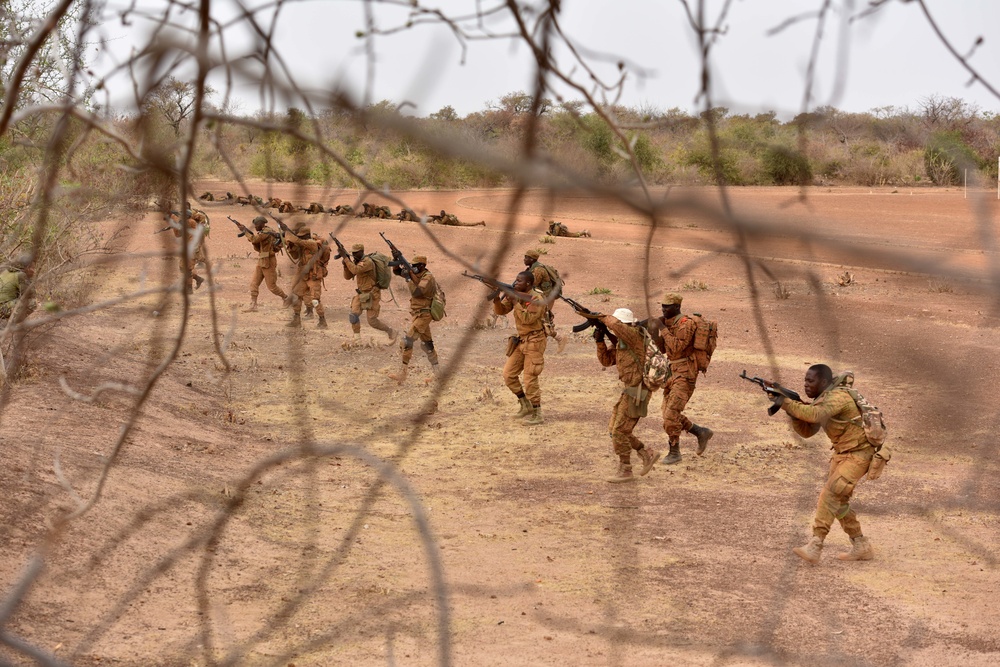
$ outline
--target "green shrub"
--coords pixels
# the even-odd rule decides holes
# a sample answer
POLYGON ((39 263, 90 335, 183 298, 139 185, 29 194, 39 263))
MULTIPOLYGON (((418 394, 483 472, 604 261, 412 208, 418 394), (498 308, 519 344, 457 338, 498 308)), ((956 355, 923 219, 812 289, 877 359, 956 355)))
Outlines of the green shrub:
POLYGON ((783 146, 769 146, 764 153, 762 161, 762 167, 772 183, 780 185, 806 185, 812 182, 813 176, 808 159, 801 153, 793 149, 783 146))
POLYGON ((973 150, 963 141, 960 133, 956 131, 945 131, 936 133, 930 138, 924 151, 924 167, 929 178, 937 185, 959 185, 962 181, 962 173, 964 169, 974 169, 979 165, 973 150))

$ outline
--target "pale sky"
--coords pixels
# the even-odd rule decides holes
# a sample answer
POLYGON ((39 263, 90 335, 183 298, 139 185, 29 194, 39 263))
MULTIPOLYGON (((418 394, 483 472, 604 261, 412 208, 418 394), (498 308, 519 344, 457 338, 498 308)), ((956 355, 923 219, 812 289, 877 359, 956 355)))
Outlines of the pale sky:
MULTIPOLYGON (((835 0, 836 13, 827 19, 816 74, 816 90, 810 107, 829 105, 858 113, 885 106, 916 107, 921 98, 934 94, 965 99, 988 111, 1000 111, 1000 101, 981 84, 967 85, 971 77, 933 34, 918 3, 892 0, 874 14, 852 22, 845 20, 869 6, 866 1, 835 0), (841 86, 836 86, 839 53, 844 53, 841 86)), ((620 102, 626 105, 697 111, 700 70, 694 34, 687 20, 681 0, 563 0, 562 29, 579 48, 609 57, 598 61, 600 74, 613 80, 618 57, 648 73, 645 77, 630 73, 620 102)), ((508 39, 469 42, 464 66, 459 42, 443 26, 417 25, 398 34, 376 38, 373 85, 366 101, 409 101, 417 107, 409 112, 425 116, 449 104, 461 115, 476 111, 510 91, 533 89, 534 66, 523 43, 508 39)), ((814 19, 803 20, 770 37, 767 33, 794 14, 817 11, 823 0, 733 0, 723 33, 712 51, 713 103, 743 114, 775 109, 786 120, 802 110, 806 70, 817 25, 814 19)), ((406 3, 374 2, 368 5, 356 0, 310 0, 282 5, 275 42, 300 84, 321 92, 340 85, 362 100, 369 60, 355 32, 364 29, 366 5, 382 30, 406 23, 406 3)), ((969 61, 994 88, 1000 88, 1000 0, 924 0, 929 12, 960 53, 968 53, 979 35, 985 39, 969 61)), ((149 23, 138 16, 129 29, 110 19, 100 29, 120 58, 149 23)), ((245 20, 226 28, 229 58, 243 56, 257 48, 245 20)), ((497 6, 496 0, 432 0, 423 6, 439 7, 453 14, 497 6)), ((237 81, 232 91, 247 114, 262 106, 257 82, 237 81)), ((220 18, 233 16, 236 4, 230 0, 215 0, 212 12, 220 18)), ((507 33, 511 26, 508 13, 485 27, 495 33, 507 33)), ((707 0, 706 16, 714 22, 723 0, 707 0)), ((273 22, 273 7, 256 15, 264 24, 273 22)), ((109 88, 128 94, 129 87, 120 81, 109 81, 109 88)), ((154 14, 160 0, 144 0, 140 6, 154 14)), ((300 100, 276 100, 276 107, 304 106, 300 100)), ((560 64, 570 64, 565 48, 555 51, 560 64)), ((585 84, 588 76, 577 66, 574 79, 585 84)), ((211 81, 217 89, 225 89, 225 80, 217 75, 211 81)), ((271 7, 271 3, 255 0, 249 5, 271 7)), ((95 63, 98 72, 108 63, 95 63)))

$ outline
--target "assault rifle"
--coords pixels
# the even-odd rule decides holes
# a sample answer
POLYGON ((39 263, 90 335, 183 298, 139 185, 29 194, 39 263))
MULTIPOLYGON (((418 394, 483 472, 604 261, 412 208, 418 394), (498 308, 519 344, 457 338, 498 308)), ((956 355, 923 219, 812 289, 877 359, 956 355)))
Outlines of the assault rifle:
POLYGON ((329 235, 332 240, 338 248, 338 253, 332 259, 348 258, 352 256, 347 250, 345 246, 330 232, 329 235))
POLYGON ((599 337, 606 335, 613 345, 617 345, 619 339, 607 327, 601 320, 602 314, 590 310, 578 302, 574 300, 559 294, 558 298, 570 305, 576 313, 586 318, 584 321, 572 327, 573 332, 582 332, 589 328, 594 327, 597 331, 599 337))
POLYGON ((461 275, 476 280, 488 286, 493 291, 488 295, 487 300, 493 301, 501 292, 515 299, 525 301, 530 301, 532 295, 523 293, 517 292, 512 284, 504 283, 488 277, 477 274, 470 274, 464 271, 461 275))
POLYGON ((738 377, 758 385, 774 401, 767 411, 769 416, 773 416, 779 409, 785 397, 802 403, 801 396, 796 392, 780 385, 756 376, 751 377, 746 374, 745 368, 738 377))
POLYGON ((392 259, 388 264, 396 275, 402 275, 405 280, 410 280, 410 276, 414 273, 412 266, 405 258, 402 252, 385 236, 384 232, 380 232, 380 235, 390 248, 392 259))
POLYGON ((230 216, 226 217, 232 222, 239 228, 240 232, 237 237, 253 236, 254 232, 246 226, 241 223, 230 216))

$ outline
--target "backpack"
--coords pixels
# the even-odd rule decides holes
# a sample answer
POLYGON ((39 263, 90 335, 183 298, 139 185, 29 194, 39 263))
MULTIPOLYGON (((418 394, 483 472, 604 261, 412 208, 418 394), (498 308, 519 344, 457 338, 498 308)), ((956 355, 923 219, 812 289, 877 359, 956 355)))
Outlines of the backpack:
MULTIPOLYGON (((642 384, 653 392, 665 386, 671 375, 669 363, 665 355, 660 352, 650 334, 643 325, 638 328, 643 339, 645 354, 645 361, 643 365, 642 376, 642 384)), ((634 358, 638 363, 638 357, 630 350, 634 358)))
MULTIPOLYGON (((545 270, 548 276, 551 286, 546 292, 550 292, 558 288, 561 290, 561 287, 565 284, 561 279, 557 270, 540 262, 536 262, 537 265, 545 270)), ((534 286, 539 289, 542 289, 541 285, 534 286)))
POLYGON ((696 330, 692 342, 697 370, 704 374, 706 373, 717 344, 717 321, 705 319, 700 313, 695 313, 690 316, 696 323, 696 330))
POLYGON ((853 373, 845 372, 842 384, 854 401, 861 414, 852 421, 859 422, 864 431, 867 440, 879 451, 887 438, 887 431, 882 412, 851 386, 853 382, 853 373))
POLYGON ((318 253, 319 257, 317 259, 316 263, 322 270, 322 276, 325 277, 329 274, 328 267, 332 253, 331 249, 327 243, 321 240, 320 239, 318 253))
POLYGON ((438 285, 435 294, 430 305, 430 313, 432 321, 441 321, 446 315, 446 296, 443 289, 438 285))
POLYGON ((391 270, 389 266, 390 258, 384 254, 379 252, 373 252, 368 255, 373 261, 375 268, 376 285, 381 289, 385 289, 389 288, 392 275, 391 270))

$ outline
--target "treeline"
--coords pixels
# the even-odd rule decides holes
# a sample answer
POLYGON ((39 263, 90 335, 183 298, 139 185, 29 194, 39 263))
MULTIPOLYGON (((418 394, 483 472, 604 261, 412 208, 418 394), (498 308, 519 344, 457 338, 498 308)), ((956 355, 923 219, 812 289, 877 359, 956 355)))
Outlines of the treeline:
POLYGON ((634 180, 632 155, 650 184, 710 184, 722 179, 729 185, 835 184, 869 186, 958 185, 967 169, 995 181, 1000 150, 1000 115, 982 111, 960 99, 935 96, 922 99, 915 109, 888 107, 854 114, 826 106, 783 123, 774 113, 736 114, 721 106, 697 117, 675 109, 612 107, 601 115, 573 103, 556 105, 546 100, 533 111, 531 95, 512 92, 481 111, 460 117, 448 106, 426 118, 401 118, 392 103, 384 101, 358 113, 327 112, 313 118, 294 108, 279 117, 260 114, 240 125, 206 128, 212 140, 199 143, 198 169, 203 176, 231 177, 222 150, 246 177, 328 184, 338 187, 358 187, 354 178, 308 139, 320 136, 324 149, 338 155, 372 183, 396 189, 490 187, 509 185, 511 179, 476 160, 447 157, 438 149, 441 145, 456 145, 513 159, 522 152, 525 127, 534 126, 539 150, 554 163, 613 184, 634 180), (421 140, 384 127, 404 122, 417 131, 421 140), (714 126, 719 152, 713 152, 709 125, 714 126), (606 119, 611 119, 620 130, 617 134, 606 119))

